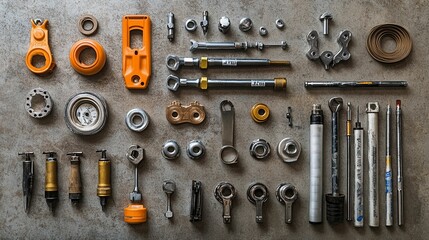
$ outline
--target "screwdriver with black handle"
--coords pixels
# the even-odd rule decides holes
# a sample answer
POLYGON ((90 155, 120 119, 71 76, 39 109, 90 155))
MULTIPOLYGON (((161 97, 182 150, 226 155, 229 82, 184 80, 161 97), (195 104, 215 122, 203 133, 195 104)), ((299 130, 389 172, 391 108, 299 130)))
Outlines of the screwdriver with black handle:
POLYGON ((57 166, 57 159, 55 158, 56 152, 51 151, 47 151, 42 153, 47 155, 46 162, 45 184, 45 198, 48 206, 51 212, 54 212, 55 205, 58 200, 58 187, 57 166))
POLYGON ((23 172, 22 185, 23 191, 25 212, 27 213, 29 212, 32 193, 34 178, 34 163, 31 159, 31 156, 34 155, 34 152, 21 152, 17 154, 25 156, 25 160, 23 162, 23 172))

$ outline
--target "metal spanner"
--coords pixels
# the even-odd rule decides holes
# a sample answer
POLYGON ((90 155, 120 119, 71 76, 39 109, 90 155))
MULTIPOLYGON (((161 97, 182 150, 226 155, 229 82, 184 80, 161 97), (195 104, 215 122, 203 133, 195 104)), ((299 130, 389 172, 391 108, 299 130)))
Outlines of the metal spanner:
POLYGON ((263 207, 263 203, 267 201, 268 199, 269 194, 268 193, 268 189, 264 184, 260 183, 252 183, 248 188, 247 193, 247 197, 250 202, 256 206, 256 222, 258 223, 262 223, 263 221, 263 210, 262 212, 263 207))
POLYGON ((131 202, 141 202, 142 200, 142 195, 138 188, 138 166, 143 159, 144 155, 144 149, 137 145, 131 145, 128 150, 126 156, 129 161, 135 166, 134 177, 134 187, 133 191, 129 195, 131 202))
POLYGON ((169 219, 173 217, 173 213, 171 209, 171 196, 174 192, 176 188, 176 185, 174 181, 168 179, 163 182, 163 191, 166 193, 167 197, 167 210, 165 213, 165 217, 169 219))
POLYGON ((220 158, 224 164, 233 164, 237 163, 238 159, 238 152, 234 146, 234 128, 235 114, 234 105, 229 100, 225 100, 221 102, 220 106, 222 121, 222 147, 220 151, 220 158))
POLYGON ((233 185, 227 182, 220 182, 216 187, 214 191, 214 195, 217 200, 222 204, 223 204, 223 222, 228 225, 231 221, 231 213, 232 199, 234 199, 236 195, 236 191, 233 185))
POLYGON ((281 183, 277 188, 276 193, 276 197, 279 202, 285 205, 285 222, 289 224, 292 223, 292 207, 293 203, 297 200, 298 196, 298 192, 294 185, 287 183, 281 183))

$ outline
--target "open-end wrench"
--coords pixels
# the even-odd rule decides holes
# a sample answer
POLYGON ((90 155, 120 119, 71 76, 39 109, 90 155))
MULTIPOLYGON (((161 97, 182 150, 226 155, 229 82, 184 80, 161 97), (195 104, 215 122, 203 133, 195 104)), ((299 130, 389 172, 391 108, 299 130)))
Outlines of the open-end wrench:
POLYGON ((292 207, 293 203, 297 200, 298 196, 298 192, 295 187, 291 184, 287 183, 281 183, 277 188, 276 193, 276 197, 279 202, 285 205, 285 222, 289 224, 292 223, 292 207))
POLYGON ((206 69, 209 67, 231 67, 250 66, 254 67, 259 66, 289 66, 291 61, 279 60, 262 59, 248 58, 227 58, 205 57, 198 58, 186 57, 181 57, 174 55, 168 55, 166 59, 166 65, 169 70, 176 71, 178 70, 180 66, 198 67, 201 69, 206 69))
POLYGON ((263 203, 267 201, 268 199, 269 194, 268 193, 268 189, 264 184, 260 183, 252 183, 248 188, 247 193, 247 197, 250 202, 256 206, 256 222, 258 223, 262 223, 263 221, 263 203))
POLYGON ((332 192, 326 195, 326 207, 327 221, 330 223, 339 223, 343 221, 344 217, 344 203, 345 195, 339 193, 339 166, 340 162, 339 159, 340 155, 339 148, 339 121, 340 111, 343 104, 343 99, 339 97, 334 97, 329 100, 329 107, 331 111, 332 115, 331 123, 332 125, 332 144, 331 173, 332 192))
POLYGON ((172 91, 177 91, 181 87, 194 87, 199 88, 203 90, 210 88, 228 88, 232 87, 237 88, 245 88, 266 89, 271 88, 275 90, 281 90, 286 88, 287 81, 286 78, 262 79, 209 79, 206 77, 202 77, 198 79, 187 79, 176 77, 178 76, 170 75, 167 78, 167 88, 172 91))
POLYGON ((231 213, 232 199, 234 199, 236 195, 236 191, 233 185, 227 182, 220 182, 216 187, 214 191, 214 195, 217 200, 222 204, 223 204, 223 222, 228 225, 231 221, 231 213))
POLYGON ((281 47, 284 51, 288 46, 288 45, 285 40, 280 42, 282 43, 278 44, 264 44, 260 42, 251 43, 249 42, 198 42, 194 40, 191 40, 191 44, 190 51, 193 52, 197 50, 246 50, 249 48, 255 48, 261 51, 265 48, 268 47, 281 47))
POLYGON ((172 180, 165 180, 163 183, 163 191, 166 193, 167 197, 167 210, 165 213, 165 217, 169 219, 173 217, 173 213, 171 209, 171 196, 174 192, 176 188, 176 185, 174 181, 172 180))

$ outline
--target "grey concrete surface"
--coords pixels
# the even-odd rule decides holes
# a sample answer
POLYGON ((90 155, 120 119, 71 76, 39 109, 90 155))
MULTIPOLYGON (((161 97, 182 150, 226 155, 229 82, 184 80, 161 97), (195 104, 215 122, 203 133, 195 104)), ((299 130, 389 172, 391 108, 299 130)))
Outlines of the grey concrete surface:
MULTIPOLYGON (((2 91, 0 95, 0 238, 122 239, 141 238, 164 239, 315 239, 374 239, 378 238, 415 239, 427 239, 429 218, 428 145, 428 55, 429 1, 418 1, 216 1, 14 1, 0 0, 0 14, 3 19, 0 37, 0 83, 2 91), (308 221, 309 177, 309 117, 312 103, 321 103, 325 112, 325 118, 329 119, 328 99, 338 95, 362 109, 368 101, 377 101, 381 104, 379 166, 380 228, 369 228, 367 220, 364 228, 354 228, 351 223, 310 225, 308 221), (184 56, 221 56, 256 57, 292 60, 293 67, 285 69, 210 69, 206 71, 195 69, 181 70, 178 75, 190 78, 207 75, 213 78, 270 78, 284 75, 289 80, 286 92, 239 90, 212 90, 205 92, 194 89, 185 89, 175 94, 165 88, 165 79, 170 74, 165 65, 165 58, 169 53, 184 56), (394 105, 396 99, 403 100, 404 122, 405 225, 398 228, 396 216, 394 227, 384 227, 384 182, 382 176, 384 169, 384 127, 386 104, 394 105), (121 17, 126 14, 149 14, 152 19, 152 76, 147 91, 130 91, 124 88, 121 66, 121 17), (64 119, 64 106, 69 97, 81 91, 93 91, 104 96, 108 103, 109 113, 108 123, 102 132, 94 136, 84 137, 75 135, 67 129, 64 119), (69 51, 72 44, 83 37, 76 27, 79 16, 88 13, 94 15, 99 21, 99 32, 91 38, 98 40, 105 48, 108 60, 102 72, 93 77, 85 77, 74 71, 69 64, 69 51), (413 41, 413 51, 406 60, 398 64, 386 65, 374 61, 367 53, 365 47, 366 37, 372 27, 384 23, 398 23, 410 31, 413 41), (323 30, 318 15, 329 9, 334 15, 329 37, 321 37, 321 49, 337 49, 336 36, 343 28, 353 32, 351 47, 352 58, 331 71, 325 71, 320 63, 310 61, 304 56, 308 48, 305 37, 310 30, 323 30), (37 77, 27 69, 24 58, 29 45, 30 19, 38 17, 49 20, 50 44, 57 66, 52 75, 45 77, 37 77), (148 215, 147 223, 131 227, 123 221, 123 209, 129 203, 128 194, 132 189, 133 168, 124 156, 129 145, 138 143, 146 149, 146 156, 140 168, 140 185, 148 215), (212 52, 191 54, 188 50, 190 39, 217 41, 226 40, 276 42, 287 40, 291 46, 288 50, 268 49, 262 53, 252 49, 245 52, 212 52), (221 126, 219 104, 224 99, 232 100, 236 110, 236 145, 240 154, 239 165, 225 166, 217 156, 221 146, 221 126), (298 162, 289 164, 282 163, 274 152, 268 160, 256 161, 249 156, 248 147, 253 139, 262 138, 268 140, 273 148, 285 137, 293 137, 302 143, 303 151, 298 162), (346 90, 335 89, 307 91, 303 86, 305 80, 408 80, 408 89, 346 90), (200 126, 170 126, 165 117, 165 108, 173 99, 186 103, 197 100, 206 106, 208 117, 200 126), (44 158, 42 151, 52 150, 58 153, 60 199, 54 217, 49 211, 44 198, 44 158), (112 162, 113 195, 106 210, 102 213, 96 193, 98 153, 94 150, 105 147, 112 162), (73 208, 68 199, 68 178, 70 163, 65 154, 70 151, 83 151, 82 174, 84 198, 80 208, 73 208), (207 146, 207 156, 200 160, 189 160, 184 153, 178 160, 168 161, 161 157, 160 148, 167 139, 176 139, 184 152, 187 143, 193 139, 201 139, 207 146), (33 119, 24 110, 25 95, 34 87, 42 87, 49 91, 55 103, 53 111, 46 119, 33 119), (35 151, 35 172, 34 195, 29 215, 24 213, 21 184, 22 172, 21 157, 16 156, 18 151, 35 151), (232 222, 229 226, 222 223, 222 207, 213 196, 213 189, 219 181, 228 181, 235 185, 239 196, 233 201, 232 222), (299 190, 299 198, 294 205, 294 223, 289 225, 284 224, 284 207, 275 198, 275 189, 280 182, 292 182, 299 190), (253 181, 261 181, 269 187, 270 197, 264 208, 265 223, 255 224, 255 208, 246 198, 246 189, 253 181), (192 178, 202 181, 204 189, 203 222, 189 223, 190 190, 192 178), (128 131, 123 119, 129 109, 141 106, 151 117, 150 126, 142 134, 128 131), (187 33, 182 26, 188 17, 200 21, 203 10, 209 10, 210 26, 207 37, 203 36, 200 26, 195 33, 187 33), (176 180, 177 190, 172 199, 174 218, 168 221, 163 214, 166 208, 166 196, 162 190, 162 181, 168 178, 176 180), (249 115, 250 107, 257 102, 267 103, 272 111, 271 119, 265 124, 254 124, 249 115), (176 41, 169 44, 166 34, 166 13, 173 10, 176 17, 176 41), (231 32, 225 36, 217 30, 217 21, 223 14, 232 20, 231 32), (253 18, 254 28, 249 34, 238 31, 238 21, 245 16, 253 18), (288 127, 285 115, 287 106, 292 106, 294 127, 288 127), (274 27, 276 18, 285 19, 286 27, 282 32, 274 27), (256 30, 262 25, 268 27, 268 37, 260 37, 256 30)), ((330 150, 330 125, 326 119, 324 181, 324 193, 330 192, 329 168, 330 150)), ((341 139, 341 192, 345 192, 345 138, 342 134, 341 139)), ((360 116, 366 128, 366 114, 362 112, 360 116)), ((341 122, 345 124, 345 110, 341 116, 341 122)), ((368 180, 365 175, 365 195, 368 180)), ((342 123, 341 135, 345 130, 342 123)))

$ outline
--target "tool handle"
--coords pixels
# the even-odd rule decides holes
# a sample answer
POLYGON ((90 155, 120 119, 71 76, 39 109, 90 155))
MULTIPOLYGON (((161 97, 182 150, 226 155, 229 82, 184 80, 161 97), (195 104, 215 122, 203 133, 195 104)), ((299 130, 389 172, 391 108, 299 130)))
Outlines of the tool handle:
POLYGON ((393 224, 393 201, 392 182, 391 162, 391 156, 387 154, 386 159, 386 169, 385 174, 386 202, 386 226, 392 226, 393 224))
POLYGON ((71 168, 69 178, 69 193, 81 193, 82 191, 80 173, 80 161, 72 161, 71 164, 71 168))
POLYGON ((335 196, 339 194, 339 187, 338 183, 339 177, 338 173, 339 167, 339 120, 338 122, 339 117, 339 113, 338 111, 336 112, 332 112, 332 118, 331 122, 332 130, 332 148, 331 169, 331 176, 332 190, 332 194, 335 196))
POLYGON ((354 189, 354 227, 364 227, 364 189, 363 157, 364 153, 363 148, 364 133, 362 128, 354 129, 354 137, 355 167, 355 171, 354 178, 355 176, 354 189))
POLYGON ((322 221, 323 187, 323 124, 310 124, 310 188, 309 211, 309 223, 321 223, 322 221))
POLYGON ((34 168, 33 161, 24 161, 23 164, 23 179, 22 184, 24 196, 28 196, 31 195, 32 190, 33 186, 34 176, 34 168))

